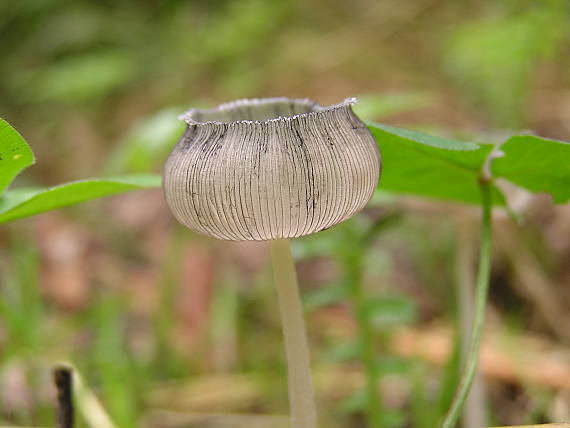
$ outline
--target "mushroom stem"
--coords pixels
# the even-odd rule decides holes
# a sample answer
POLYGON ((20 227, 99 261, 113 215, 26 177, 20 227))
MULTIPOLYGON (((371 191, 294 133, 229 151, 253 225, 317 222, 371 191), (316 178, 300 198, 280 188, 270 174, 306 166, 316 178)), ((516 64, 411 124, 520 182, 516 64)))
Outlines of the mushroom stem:
POLYGON ((288 239, 275 239, 270 241, 273 268, 277 291, 285 342, 286 355, 288 366, 288 378, 289 398, 291 410, 292 426, 296 428, 317 428, 317 417, 311 376, 309 351, 301 301, 294 264, 288 239))
POLYGON ((476 375, 484 327, 487 297, 490 279, 492 235, 492 219, 491 215, 492 207, 492 190, 491 183, 483 178, 480 182, 482 212, 479 260, 475 294, 475 313, 469 346, 465 361, 462 375, 452 403, 442 423, 440 428, 454 428, 460 416, 476 375))

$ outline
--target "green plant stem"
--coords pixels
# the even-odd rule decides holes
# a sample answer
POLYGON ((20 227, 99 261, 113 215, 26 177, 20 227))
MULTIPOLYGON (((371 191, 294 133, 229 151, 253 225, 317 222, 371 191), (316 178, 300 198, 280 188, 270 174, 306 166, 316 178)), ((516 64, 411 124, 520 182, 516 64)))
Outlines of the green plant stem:
POLYGON ((483 178, 480 183, 482 210, 482 216, 480 240, 479 265, 476 284, 475 307, 475 313, 469 349, 459 385, 450 408, 441 424, 441 428, 454 428, 460 416, 474 379, 478 364, 485 319, 487 297, 490 279, 492 233, 491 206, 491 183, 483 178))
POLYGON ((288 239, 276 239, 270 241, 273 268, 277 291, 283 329, 288 367, 288 378, 289 398, 291 410, 292 426, 296 428, 317 428, 317 416, 310 367, 310 358, 302 307, 297 280, 294 264, 288 239))
MULTIPOLYGON (((460 333, 461 361, 464 362, 469 354, 469 340, 473 327, 473 319, 475 304, 473 289, 475 275, 473 267, 475 248, 473 229, 471 218, 458 219, 456 231, 457 236, 456 253, 456 280, 459 328, 460 333)), ((466 400, 462 421, 463 428, 480 428, 486 426, 486 403, 483 379, 480 373, 476 373, 473 382, 470 393, 466 400)))
POLYGON ((363 364, 366 375, 366 408, 368 424, 372 428, 380 428, 382 425, 382 409, 379 388, 380 374, 376 360, 374 345, 374 332, 366 306, 366 295, 363 289, 362 282, 362 266, 361 255, 355 252, 353 257, 346 262, 346 267, 348 276, 351 301, 357 324, 360 357, 363 364))

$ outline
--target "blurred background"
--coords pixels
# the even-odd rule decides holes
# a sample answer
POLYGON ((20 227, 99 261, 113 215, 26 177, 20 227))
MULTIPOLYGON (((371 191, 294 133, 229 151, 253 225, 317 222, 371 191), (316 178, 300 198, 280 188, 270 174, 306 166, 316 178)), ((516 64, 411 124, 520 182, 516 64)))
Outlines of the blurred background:
MULTIPOLYGON (((271 96, 308 97, 327 105, 351 96, 360 97, 357 112, 363 118, 475 141, 499 141, 509 133, 530 130, 544 136, 570 141, 570 5, 567 0, 316 0, 312 1, 54 0, 1 0, 0 5, 0 115, 21 131, 36 153, 37 163, 18 179, 17 185, 52 185, 72 179, 132 172, 159 172, 166 155, 185 128, 175 117, 189 107, 211 106, 238 98, 271 96)), ((286 369, 277 309, 266 244, 220 242, 198 236, 178 225, 167 210, 160 189, 122 195, 4 225, 0 230, 0 425, 53 425, 54 395, 49 369, 57 361, 73 361, 118 427, 287 427, 286 369)), ((462 321, 459 307, 470 308, 469 287, 476 260, 478 222, 476 209, 379 192, 364 213, 340 226, 294 242, 307 319, 323 427, 363 427, 367 425, 364 370, 358 358, 357 325, 352 308, 363 297, 372 307, 374 363, 383 403, 382 427, 433 427, 447 407, 455 384, 460 352, 454 344, 462 321)), ((484 376, 465 426, 533 423, 570 420, 570 206, 554 207, 548 197, 521 198, 522 225, 497 214, 488 326, 481 367, 484 376)))

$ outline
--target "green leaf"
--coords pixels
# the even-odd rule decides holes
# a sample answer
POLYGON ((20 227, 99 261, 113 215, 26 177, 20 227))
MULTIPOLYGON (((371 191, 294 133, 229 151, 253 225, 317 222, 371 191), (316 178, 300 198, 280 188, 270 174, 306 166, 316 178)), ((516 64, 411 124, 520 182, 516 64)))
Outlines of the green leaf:
POLYGON ((6 222, 30 216, 52 210, 102 197, 139 189, 160 187, 161 178, 157 175, 132 175, 120 177, 99 178, 77 181, 45 189, 18 189, 6 192, 4 196, 0 197, 0 223, 6 222))
POLYGON ((479 149, 480 145, 475 143, 458 141, 432 135, 418 131, 396 127, 388 125, 375 123, 369 125, 372 131, 376 131, 379 132, 384 131, 385 133, 411 141, 435 148, 458 151, 475 151, 479 149))
POLYGON ((546 192, 551 194, 555 203, 564 203, 570 200, 570 143, 533 136, 526 135, 510 137, 501 147, 504 157, 493 160, 492 171, 494 176, 504 178, 533 192, 546 192))
POLYGON ((22 136, 11 126, 4 120, 0 118, 0 196, 17 175, 23 170, 35 162, 33 152, 22 136))
MULTIPOLYGON (((432 136, 424 133, 385 125, 368 123, 369 128, 377 140, 382 156, 382 175, 380 183, 381 189, 389 191, 464 203, 477 204, 481 201, 478 181, 479 173, 488 155, 493 150, 493 145, 459 141, 432 136)), ((504 204, 503 195, 494 188, 493 201, 497 204, 504 204)))

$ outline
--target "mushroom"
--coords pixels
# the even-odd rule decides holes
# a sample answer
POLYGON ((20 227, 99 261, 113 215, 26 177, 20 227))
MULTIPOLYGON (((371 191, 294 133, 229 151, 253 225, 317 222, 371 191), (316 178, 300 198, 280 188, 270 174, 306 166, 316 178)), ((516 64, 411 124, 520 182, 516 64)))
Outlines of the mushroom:
POLYGON ((163 184, 167 204, 178 221, 198 233, 225 240, 254 241, 269 241, 283 327, 288 368, 289 397, 293 428, 316 428, 317 420, 310 370, 310 360, 301 304, 295 270, 288 239, 322 231, 350 218, 362 209, 370 199, 378 183, 380 172, 380 157, 375 140, 365 125, 352 111, 355 98, 325 108, 307 99, 269 98, 240 100, 220 105, 212 109, 192 109, 180 117, 188 124, 187 130, 170 155, 164 167, 163 184))

